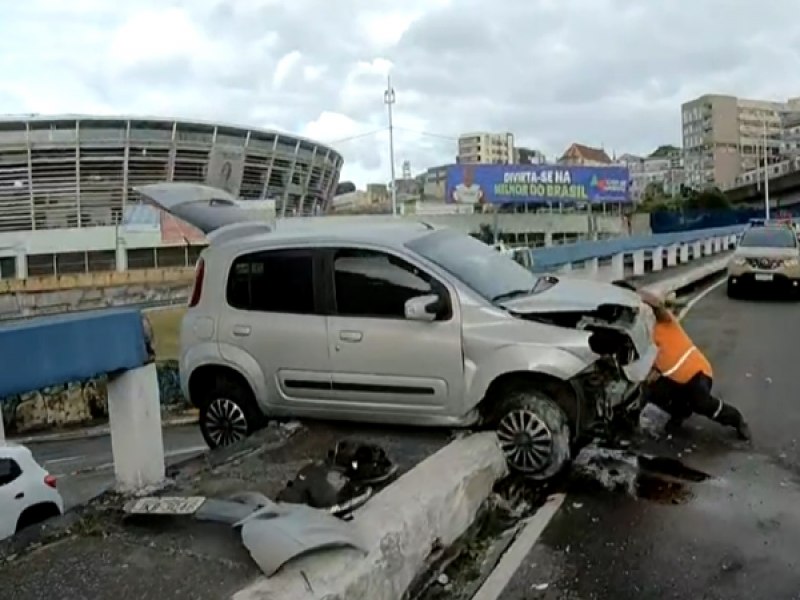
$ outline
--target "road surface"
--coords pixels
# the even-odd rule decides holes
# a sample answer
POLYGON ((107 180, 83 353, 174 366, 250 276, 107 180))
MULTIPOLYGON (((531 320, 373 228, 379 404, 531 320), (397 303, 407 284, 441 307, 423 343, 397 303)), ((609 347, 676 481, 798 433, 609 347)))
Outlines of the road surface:
POLYGON ((752 446, 737 441, 730 431, 695 417, 680 434, 659 444, 658 453, 680 458, 687 464, 713 476, 710 480, 689 485, 690 496, 656 502, 620 492, 573 491, 499 597, 503 600, 655 600, 681 598, 697 600, 800 599, 800 387, 798 354, 800 335, 800 304, 783 301, 733 301, 726 298, 723 285, 698 302, 683 323, 714 364, 716 390, 727 401, 739 407, 751 423, 755 441, 752 446))
MULTIPOLYGON (((62 494, 67 508, 84 503, 113 484, 113 461, 110 436, 106 436, 92 438, 27 444, 40 464, 58 478, 58 487, 62 494)), ((185 458, 207 449, 197 425, 164 428, 164 446, 167 463, 185 458)))

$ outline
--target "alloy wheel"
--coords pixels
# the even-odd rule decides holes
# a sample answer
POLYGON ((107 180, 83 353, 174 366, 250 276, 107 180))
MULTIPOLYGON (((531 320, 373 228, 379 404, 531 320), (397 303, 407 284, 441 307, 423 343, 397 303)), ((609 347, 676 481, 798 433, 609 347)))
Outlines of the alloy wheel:
POLYGON ((214 442, 215 446, 227 446, 246 438, 249 429, 247 419, 241 407, 233 401, 226 398, 216 398, 209 406, 206 412, 205 423, 205 428, 210 439, 214 442))
POLYGON ((508 461, 519 471, 525 473, 536 473, 546 468, 552 459, 553 445, 553 436, 551 431, 540 417, 533 410, 519 409, 508 412, 499 422, 496 431, 502 449, 508 461))

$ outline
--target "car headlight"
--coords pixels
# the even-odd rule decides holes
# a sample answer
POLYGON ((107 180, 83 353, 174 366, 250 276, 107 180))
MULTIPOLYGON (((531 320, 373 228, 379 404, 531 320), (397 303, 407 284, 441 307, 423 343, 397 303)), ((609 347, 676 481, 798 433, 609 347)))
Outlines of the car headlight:
POLYGON ((786 267, 797 267, 800 262, 798 259, 794 258, 790 259, 787 259, 783 261, 783 265, 786 267))
POLYGON ((747 260, 743 258, 733 258, 731 263, 737 266, 744 266, 747 262, 747 260))

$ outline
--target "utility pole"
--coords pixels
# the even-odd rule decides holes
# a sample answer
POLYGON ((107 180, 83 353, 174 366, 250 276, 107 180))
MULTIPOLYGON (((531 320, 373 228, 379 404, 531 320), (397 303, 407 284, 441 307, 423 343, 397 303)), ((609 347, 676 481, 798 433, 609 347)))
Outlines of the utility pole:
POLYGON ((766 117, 763 121, 763 133, 764 155, 764 191, 765 213, 765 219, 770 220, 770 207, 769 184, 769 170, 768 161, 767 136, 766 117))
POLYGON ((395 166, 393 130, 393 105, 396 100, 394 89, 391 84, 390 74, 387 78, 387 88, 384 93, 384 102, 387 106, 388 116, 389 142, 390 167, 391 179, 391 195, 392 215, 397 217, 397 202, 396 189, 395 166))

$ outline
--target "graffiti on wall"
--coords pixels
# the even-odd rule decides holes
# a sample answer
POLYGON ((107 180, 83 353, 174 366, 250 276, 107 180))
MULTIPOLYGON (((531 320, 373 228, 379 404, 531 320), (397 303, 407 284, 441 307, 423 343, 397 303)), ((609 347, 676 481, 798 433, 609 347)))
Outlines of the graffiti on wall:
MULTIPOLYGON (((9 433, 21 433, 86 424, 107 419, 108 415, 107 392, 107 379, 103 377, 82 382, 75 382, 17 395, 0 400, 5 431, 9 433)), ((191 408, 181 392, 177 360, 157 362, 157 370, 161 403, 163 412, 178 412, 191 408)))

